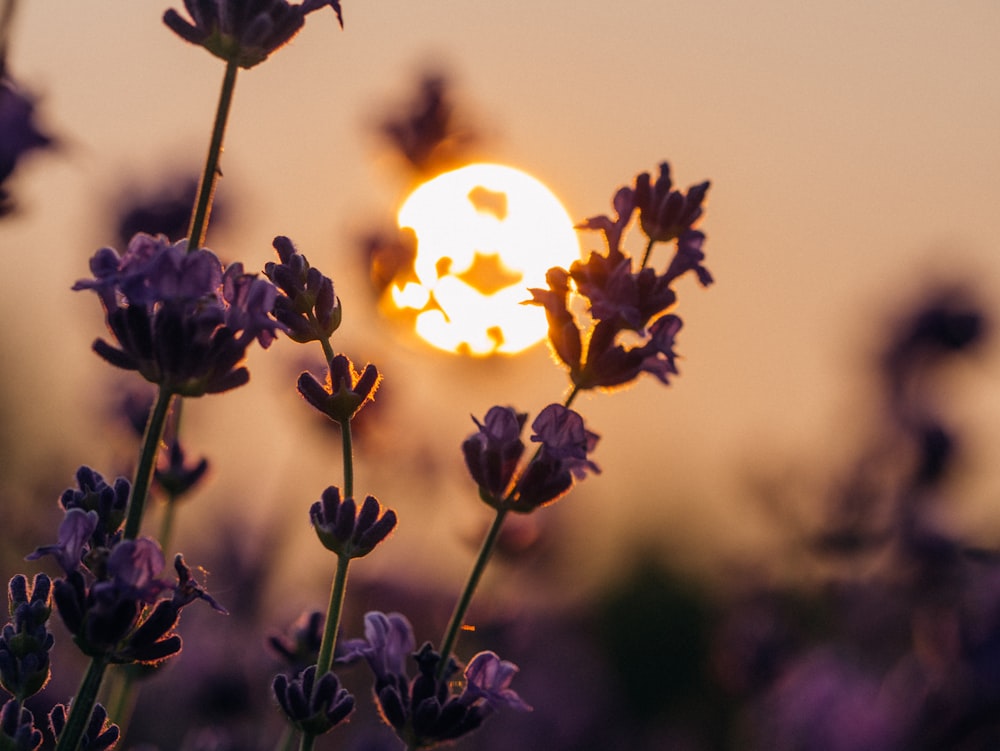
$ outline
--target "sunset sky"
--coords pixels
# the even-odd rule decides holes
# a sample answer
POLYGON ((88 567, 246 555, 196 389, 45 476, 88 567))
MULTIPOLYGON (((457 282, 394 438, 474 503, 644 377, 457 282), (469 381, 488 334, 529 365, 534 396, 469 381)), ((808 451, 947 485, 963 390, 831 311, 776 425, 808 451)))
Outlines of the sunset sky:
MULTIPOLYGON (((1000 259, 1000 5, 993 0, 796 3, 785 1, 469 2, 465 0, 344 0, 344 32, 330 11, 315 12, 294 41, 265 64, 239 74, 218 195, 231 208, 230 225, 213 251, 257 269, 272 258, 271 238, 286 234, 334 280, 346 311, 339 344, 357 360, 375 360, 386 373, 385 400, 406 430, 370 435, 375 448, 400 440, 417 445, 398 456, 439 474, 408 485, 376 465, 377 449, 358 475, 385 502, 399 505, 403 540, 407 515, 428 514, 445 538, 459 540, 483 518, 470 482, 460 474, 459 443, 493 403, 534 411, 562 396, 565 380, 542 347, 520 358, 467 361, 429 351, 375 315, 355 245, 360 233, 389 225, 408 188, 373 137, 373 123, 410 97, 423 71, 441 71, 454 83, 459 112, 481 135, 480 156, 525 170, 548 185, 575 219, 605 213, 615 189, 667 159, 680 186, 712 180, 703 228, 714 287, 680 284, 680 377, 667 389, 650 380, 620 394, 586 396, 575 404, 602 439, 596 458, 604 470, 556 513, 581 536, 596 515, 610 531, 591 552, 609 558, 641 509, 668 546, 695 541, 691 559, 753 557, 763 547, 747 487, 748 476, 843 461, 871 418, 873 353, 893 316, 932 284, 965 284, 999 321, 1000 259)), ((15 185, 21 213, 0 226, 7 281, 3 298, 7 343, 22 355, 5 363, 5 400, 17 405, 25 439, 11 460, 31 467, 50 463, 70 481, 73 466, 86 461, 116 473, 99 427, 85 421, 109 372, 87 349, 104 328, 95 298, 69 291, 95 249, 112 241, 108 209, 123 184, 153 186, 161 175, 200 170, 223 70, 222 62, 176 38, 160 21, 168 2, 48 0, 21 4, 9 61, 12 74, 40 97, 40 114, 63 148, 26 161, 15 185)), ((215 463, 215 483, 233 499, 255 493, 262 507, 293 482, 303 511, 339 473, 335 442, 323 441, 293 391, 294 376, 318 357, 281 342, 275 354, 254 352, 250 387, 190 407, 190 427, 215 463), (258 439, 234 448, 233 424, 258 439)), ((948 397, 956 422, 968 434, 969 504, 959 522, 992 544, 1000 543, 1000 475, 990 451, 1000 436, 1000 363, 995 348, 955 377, 962 388, 948 397)), ((581 236, 583 251, 599 247, 598 236, 581 236)), ((305 517, 287 525, 301 533, 305 517)))

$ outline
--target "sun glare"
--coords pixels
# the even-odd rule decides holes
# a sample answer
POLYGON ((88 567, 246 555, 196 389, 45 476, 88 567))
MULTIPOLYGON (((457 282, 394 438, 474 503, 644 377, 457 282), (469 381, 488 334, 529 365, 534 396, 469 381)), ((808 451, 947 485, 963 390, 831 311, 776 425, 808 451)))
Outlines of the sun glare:
POLYGON ((545 272, 553 266, 567 266, 579 257, 579 245, 569 216, 557 199, 542 183, 522 171, 502 165, 477 163, 440 175, 414 189, 398 212, 399 227, 412 229, 418 241, 412 281, 392 286, 393 305, 402 310, 416 311, 416 333, 438 349, 481 356, 498 353, 513 354, 534 345, 545 337, 546 323, 542 308, 520 304, 530 297, 527 288, 545 286, 545 272))

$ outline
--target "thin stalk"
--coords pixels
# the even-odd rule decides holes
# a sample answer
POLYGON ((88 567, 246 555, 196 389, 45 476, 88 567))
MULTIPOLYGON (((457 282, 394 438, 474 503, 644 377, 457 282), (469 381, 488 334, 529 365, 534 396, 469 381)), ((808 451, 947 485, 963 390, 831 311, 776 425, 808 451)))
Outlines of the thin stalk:
POLYGON ((6 0, 0 7, 0 76, 6 75, 6 65, 9 52, 11 29, 13 25, 13 20, 18 6, 17 0, 6 0))
POLYGON ((640 270, 646 267, 653 247, 655 243, 651 238, 648 243, 640 266, 640 270))
POLYGON ((297 733, 294 727, 289 724, 286 727, 275 748, 275 751, 294 751, 297 745, 296 740, 297 733))
POLYGON ((442 677, 446 669, 448 659, 454 648, 466 614, 479 583, 494 550, 504 520, 509 510, 500 508, 483 542, 466 584, 456 605, 447 628, 439 650, 441 658, 438 668, 438 679, 442 677))
POLYGON ((133 483, 124 533, 125 539, 135 539, 138 535, 142 522, 145 503, 154 472, 157 457, 173 395, 170 391, 161 387, 158 391, 157 398, 147 423, 140 455, 133 483))
MULTIPOLYGON (((317 664, 316 676, 317 680, 331 669, 333 656, 342 613, 349 566, 351 558, 347 555, 338 555, 338 562, 331 589, 329 604, 317 664)), ((300 751, 309 751, 313 748, 316 736, 311 733, 305 732, 301 736, 300 751)))
POLYGON ((134 690, 135 680, 133 671, 139 668, 133 665, 121 665, 109 675, 110 689, 107 696, 107 703, 106 708, 110 719, 119 726, 121 737, 125 737, 130 719, 135 705, 135 694, 134 690))
POLYGON ((85 729, 89 722, 103 677, 108 664, 106 658, 100 657, 93 657, 76 695, 71 702, 69 714, 62 732, 59 737, 56 747, 56 751, 77 751, 85 729))
POLYGON ((219 163, 223 147, 223 141, 229 112, 234 92, 238 65, 233 61, 227 61, 226 68, 216 113, 210 144, 188 235, 188 252, 195 250, 204 245, 217 181, 220 174, 219 163))
POLYGON ((354 485, 353 452, 351 424, 350 419, 339 421, 342 437, 342 442, 344 482, 343 495, 345 499, 354 497, 354 485))

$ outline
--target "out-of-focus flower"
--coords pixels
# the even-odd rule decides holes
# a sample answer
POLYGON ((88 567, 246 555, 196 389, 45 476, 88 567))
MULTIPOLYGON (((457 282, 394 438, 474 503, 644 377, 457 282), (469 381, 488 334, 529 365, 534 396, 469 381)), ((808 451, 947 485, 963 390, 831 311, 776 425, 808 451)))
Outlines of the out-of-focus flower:
MULTIPOLYGON (((51 580, 44 574, 36 574, 30 590, 25 576, 16 574, 10 581, 8 589, 8 600, 10 620, 0 633, 0 684, 20 702, 40 691, 48 681, 50 673, 49 653, 54 643, 54 638, 46 626, 51 612, 51 580)), ((8 737, 16 735, 8 731, 8 737)))
POLYGON ((293 6, 285 0, 184 0, 184 5, 191 18, 190 22, 173 9, 166 10, 163 18, 164 23, 184 40, 203 47, 215 56, 244 68, 250 68, 266 60, 268 56, 288 42, 304 25, 306 15, 325 6, 331 7, 337 15, 339 24, 343 27, 342 13, 339 0, 308 0, 293 6))
POLYGON ((462 449, 469 472, 480 487, 480 491, 499 503, 504 497, 508 490, 519 460, 524 450, 524 444, 520 437, 521 431, 527 417, 527 413, 519 413, 510 407, 493 406, 487 413, 482 424, 473 416, 479 430, 463 442, 462 449))
POLYGON ((281 291, 275 302, 274 317, 286 327, 286 334, 295 342, 326 341, 340 325, 342 313, 340 302, 334 293, 332 280, 310 265, 305 256, 298 253, 288 237, 279 236, 274 239, 273 246, 279 255, 280 263, 269 262, 265 265, 264 274, 281 291))
POLYGON ((332 486, 324 489, 320 501, 316 501, 310 508, 310 518, 323 545, 339 555, 355 558, 363 557, 369 553, 390 534, 395 527, 397 520, 395 512, 390 509, 384 511, 374 496, 367 496, 359 510, 353 498, 342 499, 338 488, 332 486))
POLYGON ((323 633, 324 613, 315 610, 302 613, 287 633, 278 633, 270 635, 267 640, 268 647, 287 665, 293 675, 298 675, 307 667, 317 662, 323 633))
POLYGON ((319 383, 316 378, 307 372, 301 373, 297 383, 298 391, 309 404, 335 422, 342 423, 351 420, 361 408, 371 400, 381 381, 381 376, 375 365, 369 363, 360 375, 355 371, 352 361, 344 355, 338 354, 332 360, 328 371, 325 385, 319 383))
POLYGON ((204 476, 208 469, 209 464, 207 459, 203 457, 198 461, 192 464, 186 463, 185 453, 179 440, 175 437, 170 441, 165 454, 165 460, 155 470, 154 478, 167 495, 170 500, 177 500, 192 490, 204 476))
POLYGON ((272 690, 282 710, 293 726, 302 732, 318 735, 325 733, 347 718, 354 708, 355 701, 353 696, 345 689, 341 687, 339 680, 333 672, 327 672, 316 680, 317 666, 312 664, 298 676, 290 678, 283 674, 278 674, 273 681, 272 690))
POLYGON ((100 338, 92 345, 96 353, 116 367, 138 371, 145 379, 175 394, 194 396, 225 391, 247 383, 250 372, 242 365, 247 348, 256 339, 265 349, 284 326, 272 317, 277 291, 270 282, 245 273, 239 263, 224 270, 216 256, 205 248, 188 253, 185 240, 172 245, 164 236, 154 237, 140 233, 133 238, 123 256, 110 248, 100 249, 89 262, 95 278, 77 281, 73 290, 91 289, 98 294, 105 309, 107 323, 119 346, 115 347, 100 338))
MULTIPOLYGON (((87 739, 85 746, 80 747, 86 751, 107 751, 116 745, 120 737, 120 728, 109 719, 106 709, 98 702, 94 707, 82 737, 87 739)), ((66 706, 57 703, 49 715, 50 729, 55 737, 59 736, 65 726, 67 718, 66 706)))
POLYGON ((53 139, 40 130, 35 121, 35 101, 31 96, 24 92, 9 78, 0 76, 0 217, 14 209, 4 184, 14 171, 19 161, 28 153, 35 150, 52 147, 53 139))
POLYGON ((459 738, 478 728, 495 709, 505 706, 523 711, 531 708, 508 686, 518 667, 500 660, 494 653, 481 653, 473 657, 465 671, 464 688, 458 693, 453 692, 453 677, 460 667, 452 658, 444 670, 440 670, 441 656, 428 643, 412 654, 415 639, 409 621, 402 615, 371 612, 365 615, 365 640, 351 640, 345 660, 363 658, 367 661, 375 677, 374 691, 383 719, 410 748, 423 748, 459 738), (407 655, 417 663, 417 674, 411 680, 405 666, 407 655))
POLYGON ((20 700, 13 698, 5 703, 0 711, 0 747, 14 751, 34 751, 41 746, 43 739, 43 733, 35 727, 33 714, 27 709, 23 707, 20 700))

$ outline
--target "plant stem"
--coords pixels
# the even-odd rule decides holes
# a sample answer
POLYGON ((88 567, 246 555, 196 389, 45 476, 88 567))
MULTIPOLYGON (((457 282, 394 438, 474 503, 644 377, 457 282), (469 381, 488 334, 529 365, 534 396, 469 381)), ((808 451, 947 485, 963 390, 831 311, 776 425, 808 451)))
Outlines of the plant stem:
POLYGON ((648 243, 640 266, 640 270, 646 267, 653 247, 655 242, 654 240, 650 239, 648 243))
POLYGON ((223 142, 229 111, 233 96, 238 66, 234 61, 227 61, 226 68, 216 113, 210 144, 188 235, 188 252, 201 248, 204 244, 217 182, 219 175, 219 162, 223 148, 223 142))
POLYGON ((276 746, 275 751, 292 751, 296 746, 296 731, 294 727, 289 724, 286 727, 276 746))
POLYGON ((342 444, 344 473, 343 484, 344 482, 343 498, 354 498, 353 446, 352 441, 351 421, 348 419, 339 422, 342 436, 342 444))
POLYGON ((508 510, 503 508, 497 510, 496 516, 483 542, 467 582, 456 605, 447 628, 439 650, 441 658, 438 668, 438 679, 442 677, 446 669, 448 659, 454 648, 466 614, 476 589, 489 561, 496 544, 502 525, 508 510))
POLYGON ((124 533, 124 539, 135 539, 138 535, 142 521, 145 503, 155 468, 157 457, 173 395, 169 390, 162 387, 158 390, 157 398, 147 424, 133 483, 124 533))
POLYGON ((56 747, 56 751, 76 751, 89 721, 108 662, 105 657, 93 657, 77 693, 70 704, 70 711, 56 747))
MULTIPOLYGON (((338 555, 338 561, 335 575, 332 584, 326 620, 317 663, 316 676, 317 680, 330 670, 333 660, 334 651, 342 613, 349 566, 351 558, 347 555, 338 555)), ((310 751, 313 747, 316 735, 306 732, 301 735, 300 751, 310 751)))

